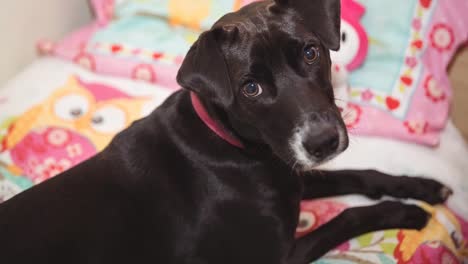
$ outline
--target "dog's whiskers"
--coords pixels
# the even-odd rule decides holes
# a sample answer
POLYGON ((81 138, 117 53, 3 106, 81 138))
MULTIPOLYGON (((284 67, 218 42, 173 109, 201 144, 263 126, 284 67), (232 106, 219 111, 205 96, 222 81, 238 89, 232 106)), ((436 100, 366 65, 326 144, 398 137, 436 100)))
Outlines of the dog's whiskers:
POLYGON ((291 172, 293 173, 297 173, 301 171, 297 170, 297 167, 300 165, 298 160, 295 158, 294 151, 292 150, 288 150, 288 154, 289 158, 288 157, 287 162, 288 164, 292 164, 291 167, 291 172))
POLYGON ((348 117, 350 117, 348 116, 352 113, 350 111, 346 111, 342 116, 343 120, 344 119, 348 117))
POLYGON ((337 101, 349 103, 350 101, 345 99, 335 98, 334 97, 334 101, 337 101))
POLYGON ((293 173, 297 171, 296 169, 296 165, 297 167, 299 165, 297 160, 296 160, 293 165, 292 167, 292 171, 293 173))

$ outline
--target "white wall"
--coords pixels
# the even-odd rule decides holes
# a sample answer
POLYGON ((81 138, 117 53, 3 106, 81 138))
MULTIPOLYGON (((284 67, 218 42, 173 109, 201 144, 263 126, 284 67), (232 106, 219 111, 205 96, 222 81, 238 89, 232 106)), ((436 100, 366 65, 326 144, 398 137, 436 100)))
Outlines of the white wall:
POLYGON ((0 0, 0 86, 7 80, 29 63, 36 57, 35 46, 37 40, 45 38, 54 40, 58 40, 68 32, 78 27, 87 23, 91 20, 91 14, 87 0, 0 0))

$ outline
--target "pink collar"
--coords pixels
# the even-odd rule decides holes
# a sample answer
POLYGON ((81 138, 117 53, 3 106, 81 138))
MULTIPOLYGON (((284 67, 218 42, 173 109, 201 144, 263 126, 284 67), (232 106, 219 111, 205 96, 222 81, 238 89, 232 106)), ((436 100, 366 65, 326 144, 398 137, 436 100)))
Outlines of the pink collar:
POLYGON ((199 98, 195 93, 191 92, 191 99, 193 107, 195 111, 199 117, 205 124, 208 127, 216 134, 223 139, 232 145, 240 148, 244 148, 244 145, 238 139, 234 137, 223 127, 218 123, 210 116, 201 102, 199 98))

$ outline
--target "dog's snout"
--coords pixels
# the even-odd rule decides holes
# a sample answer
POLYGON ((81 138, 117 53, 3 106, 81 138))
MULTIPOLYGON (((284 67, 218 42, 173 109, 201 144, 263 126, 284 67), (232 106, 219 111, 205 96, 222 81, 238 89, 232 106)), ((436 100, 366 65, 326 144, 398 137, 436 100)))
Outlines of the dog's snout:
POLYGON ((320 160, 325 158, 335 153, 338 149, 340 140, 339 138, 339 134, 337 130, 334 126, 325 125, 320 128, 315 128, 303 143, 306 150, 310 155, 320 160))

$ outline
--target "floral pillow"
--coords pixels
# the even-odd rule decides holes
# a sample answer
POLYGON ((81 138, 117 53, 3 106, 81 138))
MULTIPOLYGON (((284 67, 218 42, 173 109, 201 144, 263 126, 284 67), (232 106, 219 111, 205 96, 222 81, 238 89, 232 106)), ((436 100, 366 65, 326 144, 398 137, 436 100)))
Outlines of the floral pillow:
MULTIPOLYGON (((347 94, 348 103, 343 106, 344 115, 351 132, 356 134, 389 137, 434 146, 439 143, 439 134, 446 124, 448 117, 452 93, 447 73, 447 67, 458 47, 468 40, 468 1, 464 0, 395 0, 388 1, 359 0, 366 12, 360 21, 365 30, 366 38, 362 38, 362 31, 353 24, 343 23, 342 48, 338 54, 334 54, 334 61, 345 61, 349 74, 347 94), (365 60, 361 63, 358 54, 365 54, 365 60), (360 62, 360 67, 356 67, 356 61, 360 62)), ((353 0, 342 0, 343 8, 352 5, 353 0)))

